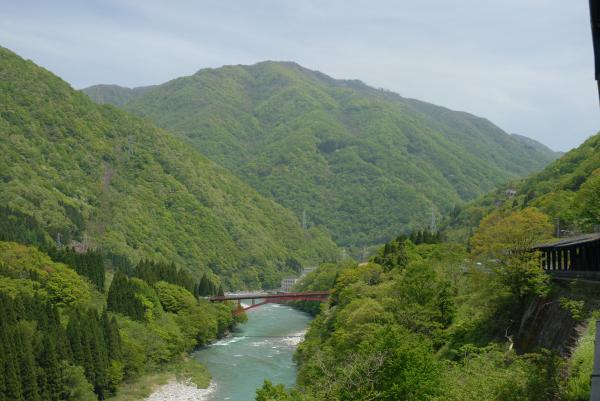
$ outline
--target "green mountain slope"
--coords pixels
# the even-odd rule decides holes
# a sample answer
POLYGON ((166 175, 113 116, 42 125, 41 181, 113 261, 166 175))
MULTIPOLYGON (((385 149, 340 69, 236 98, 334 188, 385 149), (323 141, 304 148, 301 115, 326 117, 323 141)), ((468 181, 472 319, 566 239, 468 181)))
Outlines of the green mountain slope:
POLYGON ((260 195, 248 185, 161 129, 113 107, 96 105, 89 98, 49 72, 0 47, 0 204, 35 217, 51 237, 64 243, 72 239, 136 260, 145 257, 183 264, 195 272, 209 268, 228 278, 232 286, 245 284, 252 285, 272 279, 278 270, 288 270, 296 264, 293 259, 307 264, 334 257, 337 249, 327 235, 315 228, 303 232, 299 221, 291 212, 260 195))
POLYGON ((95 102, 101 104, 111 104, 121 106, 130 100, 143 94, 147 91, 153 88, 153 86, 140 87, 136 88, 128 88, 116 85, 96 85, 85 89, 85 93, 95 102))
POLYGON ((452 237, 465 238, 469 230, 477 226, 481 218, 497 208, 514 209, 521 209, 527 206, 537 207, 550 216, 555 223, 560 221, 561 236, 600 229, 600 133, 590 138, 577 148, 568 152, 538 173, 524 179, 508 183, 465 206, 463 210, 457 211, 447 225, 452 237), (509 190, 516 191, 514 195, 509 190))
MULTIPOLYGON (((339 245, 358 246, 384 242, 404 230, 429 224, 432 208, 438 216, 458 203, 471 199, 510 179, 540 169, 554 158, 553 151, 533 151, 486 120, 371 88, 358 81, 335 80, 321 73, 305 69, 293 63, 264 62, 250 66, 233 66, 201 70, 193 76, 179 78, 152 88, 127 100, 123 107, 158 124, 185 139, 207 156, 236 173, 260 192, 294 211, 301 218, 306 211, 308 224, 328 227, 339 245)), ((97 88, 85 91, 97 100, 101 98, 97 88)))

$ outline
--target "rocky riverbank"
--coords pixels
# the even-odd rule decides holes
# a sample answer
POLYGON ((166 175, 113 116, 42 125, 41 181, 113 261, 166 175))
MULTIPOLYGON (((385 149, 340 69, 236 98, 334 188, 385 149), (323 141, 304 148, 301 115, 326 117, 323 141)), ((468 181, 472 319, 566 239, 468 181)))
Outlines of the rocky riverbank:
POLYGON ((161 386, 149 397, 144 401, 206 401, 209 395, 214 392, 216 386, 213 381, 207 388, 203 389, 198 388, 197 386, 190 381, 182 382, 175 380, 171 380, 166 384, 161 386))

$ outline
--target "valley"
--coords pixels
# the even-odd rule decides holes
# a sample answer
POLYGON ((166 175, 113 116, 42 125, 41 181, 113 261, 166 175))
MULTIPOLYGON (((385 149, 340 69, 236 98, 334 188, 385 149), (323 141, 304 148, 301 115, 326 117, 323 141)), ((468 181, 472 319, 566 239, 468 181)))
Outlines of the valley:
POLYGON ((375 89, 357 80, 338 80, 294 63, 269 61, 246 66, 242 65, 200 70, 193 75, 177 78, 157 86, 133 89, 102 85, 82 90, 98 103, 112 103, 152 122, 183 139, 204 155, 233 172, 264 196, 293 211, 299 220, 305 220, 308 226, 326 229, 339 246, 353 249, 358 256, 364 247, 383 244, 401 233, 428 227, 432 213, 439 219, 452 211, 455 206, 483 194, 506 181, 538 170, 559 156, 545 146, 523 137, 508 134, 484 118, 404 97, 389 91, 375 89))
MULTIPOLYGON (((581 233, 592 234, 600 228, 600 133, 563 155, 530 138, 505 132, 485 118, 412 99, 353 80, 339 80, 291 62, 264 62, 207 69, 162 84, 130 89, 114 85, 98 85, 79 91, 51 72, 5 48, 0 48, 0 308, 0 367, 0 401, 226 401, 466 401, 581 401, 589 397, 595 323, 600 306, 597 282, 554 276, 539 246, 581 233), (246 310, 237 300, 222 297, 227 292, 270 290, 278 302, 246 310), (295 283, 284 291, 313 293, 283 304, 282 282, 295 283)), ((598 273, 600 267, 588 262, 585 273, 598 273)))

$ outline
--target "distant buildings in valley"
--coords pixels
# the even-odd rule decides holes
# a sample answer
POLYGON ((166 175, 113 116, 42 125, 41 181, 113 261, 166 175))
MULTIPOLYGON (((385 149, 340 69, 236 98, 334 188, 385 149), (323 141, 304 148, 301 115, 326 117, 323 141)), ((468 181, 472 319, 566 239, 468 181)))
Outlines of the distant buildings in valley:
POLYGON ((292 287, 295 285, 298 280, 298 278, 285 278, 281 280, 281 291, 284 292, 291 292, 292 287))
POLYGON ((283 292, 291 292, 292 289, 295 284, 299 282, 302 278, 316 269, 316 267, 305 267, 302 271, 300 275, 300 277, 291 277, 283 278, 281 281, 281 286, 280 290, 283 292))

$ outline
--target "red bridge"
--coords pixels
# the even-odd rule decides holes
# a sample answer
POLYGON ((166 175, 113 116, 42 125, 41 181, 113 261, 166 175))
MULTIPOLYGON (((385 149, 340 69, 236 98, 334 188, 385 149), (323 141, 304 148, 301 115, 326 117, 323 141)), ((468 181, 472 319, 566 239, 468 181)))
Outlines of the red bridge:
POLYGON ((208 299, 213 302, 238 301, 238 309, 235 314, 270 303, 280 303, 288 301, 314 301, 325 302, 329 300, 330 291, 311 291, 307 292, 295 292, 271 294, 258 294, 236 295, 215 296, 208 299), (245 307, 240 302, 244 300, 251 302, 251 304, 245 307))

